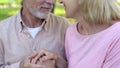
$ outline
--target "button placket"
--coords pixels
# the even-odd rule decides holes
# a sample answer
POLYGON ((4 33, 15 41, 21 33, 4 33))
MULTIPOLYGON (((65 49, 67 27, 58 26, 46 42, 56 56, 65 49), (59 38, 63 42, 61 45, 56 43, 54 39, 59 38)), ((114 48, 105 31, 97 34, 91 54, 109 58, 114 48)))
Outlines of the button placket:
POLYGON ((31 35, 28 34, 27 37, 30 38, 31 38, 31 35))

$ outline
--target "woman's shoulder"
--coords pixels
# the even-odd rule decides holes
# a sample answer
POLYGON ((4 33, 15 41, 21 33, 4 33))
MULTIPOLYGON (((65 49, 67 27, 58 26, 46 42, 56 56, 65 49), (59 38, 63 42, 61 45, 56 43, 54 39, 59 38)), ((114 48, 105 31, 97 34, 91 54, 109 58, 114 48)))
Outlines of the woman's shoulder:
POLYGON ((115 22, 111 27, 113 31, 114 29, 113 33, 115 31, 116 32, 120 32, 120 21, 117 22, 115 22))
POLYGON ((113 25, 109 27, 107 31, 106 32, 105 31, 106 35, 113 37, 120 37, 120 21, 113 24, 113 25))
POLYGON ((75 24, 70 25, 67 30, 67 32, 73 32, 76 28, 76 24, 78 23, 73 23, 75 24))
POLYGON ((71 35, 75 34, 76 28, 76 24, 78 23, 75 23, 71 25, 67 28, 66 35, 71 35))

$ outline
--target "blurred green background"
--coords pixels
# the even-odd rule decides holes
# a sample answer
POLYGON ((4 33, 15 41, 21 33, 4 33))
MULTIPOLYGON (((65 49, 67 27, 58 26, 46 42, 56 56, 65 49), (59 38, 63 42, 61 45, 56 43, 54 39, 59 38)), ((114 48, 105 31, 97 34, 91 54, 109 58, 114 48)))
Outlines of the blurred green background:
MULTIPOLYGON (((17 13, 19 10, 21 6, 21 4, 20 6, 21 0, 0 0, 0 21, 5 19, 6 18, 7 18, 17 13)), ((54 10, 54 14, 64 17, 65 17, 65 12, 63 6, 64 5, 59 4, 58 0, 56 0, 56 5, 54 10)), ((73 22, 76 20, 70 19, 68 19, 72 22, 73 22)), ((118 3, 120 3, 120 0, 118 0, 118 3)))

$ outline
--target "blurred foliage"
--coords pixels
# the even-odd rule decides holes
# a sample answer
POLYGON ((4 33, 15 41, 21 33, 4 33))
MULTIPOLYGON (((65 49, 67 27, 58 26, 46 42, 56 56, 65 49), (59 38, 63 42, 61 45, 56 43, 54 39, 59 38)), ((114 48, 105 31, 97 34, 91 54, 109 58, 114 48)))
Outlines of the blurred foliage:
POLYGON ((20 8, 12 8, 6 7, 8 8, 0 8, 0 20, 2 20, 11 16, 18 12, 18 9, 20 8))
POLYGON ((20 3, 22 1, 20 0, 0 0, 0 4, 7 4, 11 3, 11 1, 14 3, 20 3))

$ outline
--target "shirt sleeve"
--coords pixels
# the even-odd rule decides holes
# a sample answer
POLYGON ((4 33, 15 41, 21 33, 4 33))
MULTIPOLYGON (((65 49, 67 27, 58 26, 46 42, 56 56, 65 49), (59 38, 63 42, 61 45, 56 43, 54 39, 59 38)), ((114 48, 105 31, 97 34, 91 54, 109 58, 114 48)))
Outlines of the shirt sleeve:
POLYGON ((102 68, 120 68, 120 38, 116 40, 111 44, 110 48, 109 48, 104 61, 103 66, 102 68))
POLYGON ((4 65, 4 51, 3 44, 1 40, 0 38, 0 68, 3 63, 4 65))
POLYGON ((4 57, 4 49, 3 44, 1 38, 0 41, 0 68, 19 68, 20 62, 14 63, 9 65, 5 64, 4 57))

